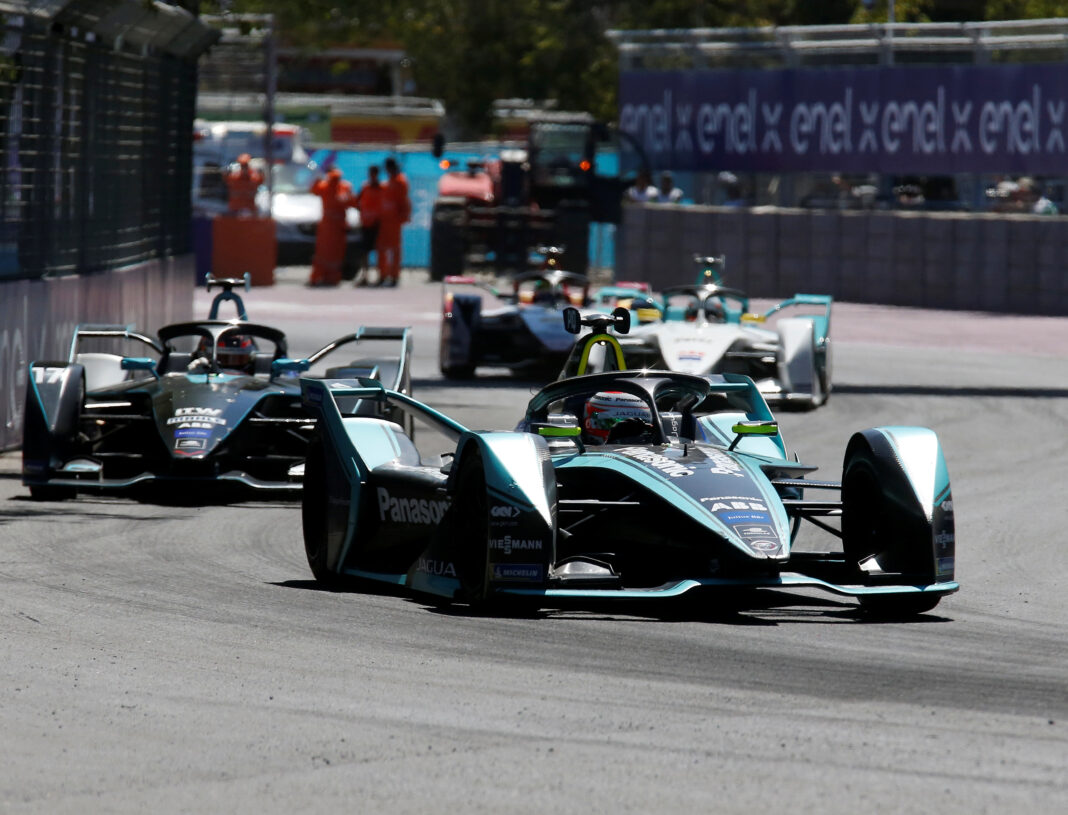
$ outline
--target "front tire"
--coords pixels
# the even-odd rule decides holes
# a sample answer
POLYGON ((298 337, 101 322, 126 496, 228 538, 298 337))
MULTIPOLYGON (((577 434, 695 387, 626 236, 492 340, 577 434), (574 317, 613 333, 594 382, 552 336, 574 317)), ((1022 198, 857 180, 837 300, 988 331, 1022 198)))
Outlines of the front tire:
MULTIPOLYGON (((910 534, 909 525, 901 522, 880 485, 874 460, 865 452, 859 452, 848 463, 843 476, 842 500, 845 508, 842 521, 843 547, 848 572, 847 579, 861 584, 872 580, 860 566, 861 562, 874 557, 881 568, 889 572, 913 573, 919 570, 909 557, 898 548, 902 538, 910 534)), ((888 593, 858 597, 860 606, 870 616, 885 619, 909 618, 931 610, 940 602, 942 594, 888 593)))
POLYGON ((302 525, 306 554, 310 569, 316 581, 329 588, 336 588, 342 582, 340 576, 328 569, 328 501, 325 452, 321 439, 315 439, 309 446, 305 467, 302 495, 302 525))
POLYGON ((457 563, 458 575, 465 598, 473 608, 485 607, 488 597, 487 579, 489 527, 485 477, 480 453, 475 452, 466 456, 460 465, 454 501, 460 515, 457 533, 457 563))

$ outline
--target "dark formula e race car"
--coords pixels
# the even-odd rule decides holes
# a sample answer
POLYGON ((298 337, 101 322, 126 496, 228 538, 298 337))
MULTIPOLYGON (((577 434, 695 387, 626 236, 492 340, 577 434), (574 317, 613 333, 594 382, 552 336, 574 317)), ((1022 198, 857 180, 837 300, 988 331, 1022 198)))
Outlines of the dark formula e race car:
POLYGON ((617 371, 556 381, 534 395, 514 432, 473 432, 420 402, 371 380, 302 380, 305 404, 319 419, 319 436, 309 452, 302 508, 306 553, 315 579, 330 585, 350 576, 386 582, 428 595, 480 605, 552 606, 570 598, 665 598, 708 587, 811 587, 857 598, 868 611, 893 615, 924 613, 954 590, 954 526, 949 479, 938 439, 930 429, 910 427, 874 428, 855 433, 846 447, 842 482, 813 481, 813 469, 790 456, 764 399, 748 377, 732 374, 703 377, 667 371, 617 371), (447 463, 424 461, 403 429, 390 421, 350 416, 346 404, 367 399, 402 410, 456 441, 447 463), (803 520, 841 537, 841 551, 795 552, 794 543, 803 520), (830 491, 832 499, 808 497, 830 491))
POLYGON ((585 307, 589 301, 589 280, 584 276, 548 267, 544 270, 515 275, 510 292, 503 292, 468 277, 447 277, 444 282, 443 307, 440 347, 440 370, 445 377, 454 379, 471 377, 479 366, 508 368, 520 375, 527 374, 552 378, 558 372, 574 343, 574 338, 563 329, 560 309, 569 306, 585 307), (492 307, 486 308, 483 293, 461 293, 454 290, 457 286, 476 287, 491 296, 492 307))
MULTIPOLYGON (((323 372, 327 375, 370 377, 399 392, 410 393, 410 336, 406 328, 364 328, 334 341, 305 359, 289 360, 285 335, 275 328, 248 322, 242 300, 231 290, 246 281, 212 279, 208 286, 222 285, 207 320, 164 326, 154 338, 120 326, 78 326, 67 361, 34 361, 29 366, 23 445, 23 480, 35 499, 55 500, 73 497, 78 490, 118 490, 165 481, 171 491, 186 483, 208 480, 260 490, 299 491, 307 448, 315 423, 302 406, 298 376, 343 346, 389 343, 390 354, 359 359, 323 372), (111 347, 132 342, 152 356, 133 357, 104 351, 86 350, 86 346, 111 347), (240 319, 217 320, 221 302, 234 301, 240 319)), ((387 405, 368 402, 353 409, 363 414, 405 421, 387 405)))

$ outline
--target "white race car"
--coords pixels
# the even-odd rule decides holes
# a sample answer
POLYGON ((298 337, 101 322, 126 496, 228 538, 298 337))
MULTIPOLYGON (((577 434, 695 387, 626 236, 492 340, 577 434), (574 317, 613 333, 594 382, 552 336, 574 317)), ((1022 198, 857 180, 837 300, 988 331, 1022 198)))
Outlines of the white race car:
MULTIPOLYGON (((832 297, 825 295, 797 294, 761 314, 749 312, 748 297, 741 291, 710 282, 669 287, 658 297, 637 288, 630 292, 614 287, 610 290, 612 303, 637 303, 643 311, 628 335, 618 337, 629 369, 658 368, 699 375, 737 373, 751 377, 767 401, 810 409, 825 403, 831 390, 830 319, 832 297), (659 311, 660 319, 648 320, 648 315, 659 311)), ((601 370, 595 351, 590 355, 587 373, 601 370)))

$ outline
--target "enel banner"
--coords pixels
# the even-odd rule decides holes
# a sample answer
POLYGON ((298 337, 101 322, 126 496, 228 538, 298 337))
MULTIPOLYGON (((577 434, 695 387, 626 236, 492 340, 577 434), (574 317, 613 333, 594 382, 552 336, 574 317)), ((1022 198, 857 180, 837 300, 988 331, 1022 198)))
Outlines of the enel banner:
POLYGON ((624 72, 620 79, 620 127, 642 142, 654 167, 695 171, 829 171, 903 173, 1005 173, 1058 174, 1068 170, 1066 110, 1068 103, 1068 63, 990 66, 936 66, 815 69, 624 72))

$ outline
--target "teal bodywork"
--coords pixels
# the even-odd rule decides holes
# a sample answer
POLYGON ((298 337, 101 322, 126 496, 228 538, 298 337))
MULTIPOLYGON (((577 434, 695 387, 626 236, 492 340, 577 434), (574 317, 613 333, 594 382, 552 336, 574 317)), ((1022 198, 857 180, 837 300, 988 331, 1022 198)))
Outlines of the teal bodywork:
MULTIPOLYGON (((763 398, 751 380, 741 375, 699 377, 660 371, 597 373, 551 383, 533 397, 515 431, 473 432, 421 402, 369 380, 302 380, 304 405, 316 416, 338 477, 328 484, 329 503, 344 514, 329 561, 335 573, 372 579, 451 600, 510 596, 532 598, 666 598, 704 587, 810 587, 864 599, 919 597, 922 609, 959 588, 953 578, 952 503, 944 457, 932 430, 906 427, 873 428, 853 436, 846 458, 862 456, 892 505, 907 513, 922 513, 926 536, 908 542, 913 572, 898 574, 869 567, 865 573, 840 552, 793 552, 800 521, 841 516, 843 501, 807 499, 807 490, 842 490, 842 484, 809 479, 814 468, 793 459, 763 398), (598 444, 582 435, 576 406, 603 390, 646 396, 650 420, 598 444), (423 420, 455 441, 455 453, 445 465, 422 461, 399 424, 353 415, 359 401, 385 402, 423 420)), ((890 559, 861 552, 859 564, 890 559)))

